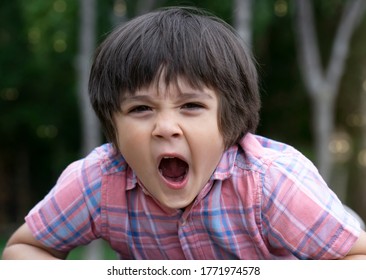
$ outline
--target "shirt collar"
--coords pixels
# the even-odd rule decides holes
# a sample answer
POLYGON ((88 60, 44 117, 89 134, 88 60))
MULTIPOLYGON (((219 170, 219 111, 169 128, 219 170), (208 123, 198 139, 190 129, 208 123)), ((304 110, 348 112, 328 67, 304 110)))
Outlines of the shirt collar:
POLYGON ((234 167, 235 167, 235 163, 238 151, 238 145, 233 145, 235 146, 232 146, 224 152, 211 178, 211 179, 216 180, 224 180, 228 178, 232 175, 234 167))

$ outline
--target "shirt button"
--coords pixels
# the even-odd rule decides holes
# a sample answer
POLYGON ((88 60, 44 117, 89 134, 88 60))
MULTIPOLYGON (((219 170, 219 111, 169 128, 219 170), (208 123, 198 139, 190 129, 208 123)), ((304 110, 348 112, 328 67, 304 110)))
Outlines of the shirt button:
POLYGON ((187 222, 187 220, 186 219, 182 219, 181 224, 181 226, 185 226, 187 222))

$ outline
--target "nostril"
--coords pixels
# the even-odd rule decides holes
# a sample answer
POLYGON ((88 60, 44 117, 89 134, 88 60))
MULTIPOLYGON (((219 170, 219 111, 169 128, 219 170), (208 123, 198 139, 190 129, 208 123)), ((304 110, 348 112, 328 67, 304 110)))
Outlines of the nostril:
POLYGON ((162 138, 167 138, 165 139, 172 138, 178 138, 182 135, 182 131, 178 124, 173 123, 169 122, 164 122, 166 123, 160 123, 155 126, 152 132, 152 135, 159 139, 162 138))
POLYGON ((179 133, 174 133, 169 135, 167 134, 153 134, 153 136, 160 139, 169 138, 179 138, 181 134, 179 133))

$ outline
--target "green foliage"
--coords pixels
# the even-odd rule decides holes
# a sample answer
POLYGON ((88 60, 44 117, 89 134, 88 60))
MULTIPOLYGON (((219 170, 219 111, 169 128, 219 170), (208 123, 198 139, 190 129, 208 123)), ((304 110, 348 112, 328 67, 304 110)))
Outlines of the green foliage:
MULTIPOLYGON (((12 177, 23 175, 30 185, 34 194, 32 204, 39 199, 47 192, 54 182, 56 176, 69 161, 77 156, 79 141, 78 137, 79 125, 75 88, 75 73, 74 66, 77 47, 77 9, 75 1, 67 0, 45 1, 3 1, 0 5, 0 77, 0 162, 6 162, 7 172, 2 175, 10 177, 8 181, 13 181, 12 177), (19 174, 19 168, 21 164, 30 166, 30 171, 26 174, 19 174), (19 151, 28 155, 22 157, 18 156, 19 151), (25 158, 30 162, 20 162, 20 158, 25 158)), ((9 207, 17 209, 16 204, 9 207)), ((19 194, 15 189, 15 196, 19 194)), ((0 187, 6 187, 0 183, 0 187)))

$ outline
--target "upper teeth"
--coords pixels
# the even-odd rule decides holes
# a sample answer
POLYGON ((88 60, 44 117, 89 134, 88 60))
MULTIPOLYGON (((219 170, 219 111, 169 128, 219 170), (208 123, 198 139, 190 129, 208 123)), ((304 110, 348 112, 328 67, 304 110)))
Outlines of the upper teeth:
POLYGON ((170 159, 175 157, 167 156, 162 157, 165 159, 170 159))

